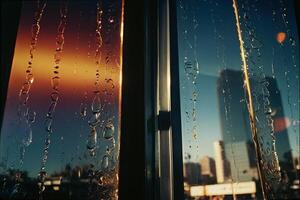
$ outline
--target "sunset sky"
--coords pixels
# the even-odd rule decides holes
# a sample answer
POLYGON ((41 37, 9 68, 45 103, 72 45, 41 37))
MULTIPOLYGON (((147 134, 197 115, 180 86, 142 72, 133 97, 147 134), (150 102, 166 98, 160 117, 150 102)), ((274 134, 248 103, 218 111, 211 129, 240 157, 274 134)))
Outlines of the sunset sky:
MULTIPOLYGON (((91 116, 91 105, 96 77, 96 68, 94 56, 95 50, 96 6, 97 1, 71 1, 68 6, 67 23, 65 33, 65 40, 59 72, 60 80, 59 86, 60 98, 55 114, 48 161, 46 167, 49 173, 60 170, 68 163, 75 164, 88 164, 82 157, 86 151, 86 142, 90 130, 87 119, 82 120, 79 115, 80 105, 84 99, 84 94, 87 93, 88 99, 88 116, 91 116)), ((60 5, 58 1, 49 1, 46 7, 40 25, 41 27, 33 60, 33 67, 34 81, 30 91, 29 104, 31 109, 37 113, 36 122, 32 125, 33 135, 33 142, 26 150, 23 169, 28 171, 31 176, 36 177, 40 167, 43 145, 46 134, 44 122, 50 102, 51 86, 51 79, 53 75, 54 57, 57 28, 59 21, 59 9, 60 5)), ((29 57, 31 30, 36 5, 35 1, 24 1, 23 5, 17 37, 11 73, 1 136, 1 163, 8 157, 7 167, 19 169, 20 141, 24 135, 24 128, 18 122, 17 110, 18 106, 18 94, 25 79, 25 73, 29 57)), ((102 119, 114 117, 115 139, 118 140, 118 116, 120 64, 120 38, 121 0, 107 3, 103 2, 102 32, 103 44, 101 48, 102 56, 100 67, 100 73, 101 89, 107 88, 113 96, 104 95, 103 90, 101 96, 104 105, 105 99, 112 104, 105 107, 102 119), (108 82, 104 80, 113 79, 108 82)), ((100 145, 97 156, 100 161, 104 151, 109 142, 103 139, 102 133, 98 131, 100 145)))

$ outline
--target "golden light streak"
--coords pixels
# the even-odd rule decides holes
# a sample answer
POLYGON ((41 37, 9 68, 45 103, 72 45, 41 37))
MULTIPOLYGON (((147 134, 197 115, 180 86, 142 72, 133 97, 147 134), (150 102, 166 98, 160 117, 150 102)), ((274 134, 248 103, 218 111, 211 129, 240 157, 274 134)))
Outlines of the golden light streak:
MULTIPOLYGON (((120 46, 119 69, 119 91, 118 96, 119 94, 118 111, 118 118, 119 116, 118 125, 119 129, 118 130, 118 136, 119 134, 118 140, 118 144, 121 144, 121 121, 122 113, 121 115, 122 92, 122 85, 123 59, 123 40, 124 22, 124 8, 125 0, 122 0, 121 16, 120 29, 120 46)), ((116 175, 117 183, 119 183, 119 173, 118 171, 116 175)), ((115 193, 118 200, 118 186, 116 186, 116 193, 115 193)), ((118 154, 119 156, 120 154, 120 147, 119 145, 118 154)))
MULTIPOLYGON (((91 77, 95 76, 94 75, 94 71, 93 64, 92 60, 89 60, 83 56, 78 56, 78 63, 76 67, 73 61, 74 61, 74 55, 68 49, 65 53, 64 58, 61 62, 62 67, 60 72, 63 76, 62 80, 63 84, 63 87, 74 88, 90 88, 93 84, 91 77), (74 70, 77 72, 74 74, 74 70)), ((42 85, 49 84, 50 78, 51 73, 52 75, 52 70, 51 66, 53 65, 52 61, 52 57, 53 51, 46 48, 41 47, 36 53, 35 62, 35 80, 37 83, 37 87, 41 87, 42 85)), ((10 86, 15 87, 15 86, 23 76, 23 66, 27 63, 23 61, 27 59, 26 49, 25 45, 19 45, 16 49, 12 67, 10 82, 10 86)), ((111 73, 109 77, 116 81, 119 77, 119 71, 116 73, 111 73)), ((103 66, 99 70, 101 74, 104 74, 106 70, 103 66)), ((109 67, 110 68, 118 67, 111 64, 109 67)), ((100 84, 104 84, 105 80, 101 80, 100 84)), ((118 88, 120 84, 116 84, 116 88, 118 88)), ((104 65, 104 61, 100 64, 104 65)))
POLYGON ((255 116, 253 104, 253 101, 251 93, 251 88, 248 73, 248 66, 246 60, 246 56, 244 46, 243 47, 244 43, 242 36, 238 12, 238 9, 237 0, 233 0, 234 16, 235 14, 236 24, 237 30, 240 47, 240 53, 242 61, 243 70, 244 78, 244 87, 246 91, 248 100, 248 108, 250 120, 250 123, 252 131, 252 136, 255 147, 257 159, 258 172, 261 183, 262 188, 263 198, 266 199, 266 190, 267 192, 265 185, 266 183, 261 171, 262 169, 261 162, 262 158, 260 150, 260 145, 257 138, 257 130, 255 120, 255 116))

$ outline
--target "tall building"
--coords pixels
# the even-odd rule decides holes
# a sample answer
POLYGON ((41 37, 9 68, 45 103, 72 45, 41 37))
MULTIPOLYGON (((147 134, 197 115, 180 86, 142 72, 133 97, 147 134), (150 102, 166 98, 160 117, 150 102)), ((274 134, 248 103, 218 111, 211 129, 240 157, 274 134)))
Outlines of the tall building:
POLYGON ((256 167, 255 162, 255 150, 249 146, 252 140, 251 131, 248 112, 246 103, 244 99, 243 77, 240 71, 225 70, 221 72, 221 73, 217 83, 218 96, 220 113, 220 119, 224 144, 225 157, 229 161, 230 165, 230 177, 226 177, 235 181, 249 181, 253 179, 253 175, 244 172, 250 172, 253 167, 256 167))
POLYGON ((225 181, 229 175, 229 165, 228 161, 227 161, 225 156, 224 145, 223 141, 215 141, 214 144, 215 161, 216 171, 216 175, 217 183, 221 183, 225 182, 225 181))
MULTIPOLYGON (((231 172, 230 177, 235 181, 248 181, 257 178, 256 165, 255 151, 253 143, 248 111, 245 99, 245 92, 243 86, 244 82, 243 79, 243 75, 241 71, 223 70, 220 74, 217 83, 217 88, 220 113, 220 119, 224 144, 225 156, 228 160, 230 164, 230 170, 231 172)), ((266 80, 268 84, 267 88, 270 94, 269 99, 271 108, 274 113, 272 115, 274 122, 279 118, 279 119, 284 117, 280 93, 275 79, 267 76, 266 80)), ((280 130, 280 132, 275 133, 276 143, 275 142, 276 149, 280 162, 286 162, 287 158, 291 158, 290 150, 290 146, 286 130, 280 130)), ((261 83, 251 79, 252 89, 259 88, 261 83)))
POLYGON ((253 179, 257 179, 257 172, 255 163, 253 163, 250 159, 254 157, 254 153, 253 148, 249 149, 251 146, 250 147, 250 142, 244 141, 240 141, 238 142, 234 142, 227 146, 228 153, 229 155, 227 156, 230 164, 231 173, 229 179, 231 179, 235 182, 245 181, 249 181, 253 179))
POLYGON ((184 182, 188 183, 190 185, 196 185, 200 183, 201 179, 201 168, 199 164, 197 163, 187 162, 189 163, 184 163, 183 168, 183 170, 184 182))
POLYGON ((206 175, 210 177, 214 177, 216 176, 215 167, 215 160, 212 158, 208 156, 204 156, 200 161, 201 171, 201 175, 206 175))
POLYGON ((216 177, 215 164, 215 160, 212 158, 208 156, 204 156, 200 161, 201 171, 201 179, 202 183, 207 184, 211 184, 215 183, 216 177))

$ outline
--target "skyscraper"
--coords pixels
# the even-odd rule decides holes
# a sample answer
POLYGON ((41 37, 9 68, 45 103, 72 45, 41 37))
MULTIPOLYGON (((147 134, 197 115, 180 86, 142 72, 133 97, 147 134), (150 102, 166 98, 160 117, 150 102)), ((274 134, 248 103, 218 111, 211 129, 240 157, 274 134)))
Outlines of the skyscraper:
POLYGON ((207 175, 211 177, 215 177, 216 173, 215 175, 215 160, 212 158, 208 156, 204 156, 200 161, 201 169, 201 174, 203 175, 207 175))
POLYGON ((215 141, 214 144, 215 161, 216 169, 216 173, 217 183, 222 183, 225 181, 229 174, 229 170, 228 161, 227 161, 225 156, 224 145, 223 141, 215 141))
POLYGON ((208 156, 204 156, 200 161, 201 171, 201 178, 203 183, 215 183, 216 178, 216 174, 215 161, 214 159, 208 156))
MULTIPOLYGON (((255 151, 253 143, 248 111, 245 96, 245 92, 243 86, 243 75, 241 71, 223 70, 220 74, 217 84, 217 89, 220 113, 220 117, 225 154, 230 163, 231 178, 235 181, 247 181, 256 178, 256 164, 255 151)), ((279 119, 284 118, 283 109, 280 93, 275 79, 270 77, 266 77, 266 81, 268 82, 267 88, 269 92, 269 96, 270 106, 272 110, 272 117, 275 123, 279 119)), ((286 129, 284 129, 275 131, 276 144, 275 142, 276 149, 280 162, 285 163, 287 162, 287 158, 291 158, 290 150, 290 146, 286 129)), ((251 79, 252 89, 262 83, 260 83, 251 79)))
POLYGON ((183 168, 184 181, 190 185, 196 185, 200 183, 201 175, 201 168, 199 164, 197 163, 187 162, 189 163, 184 163, 183 168))
POLYGON ((243 79, 241 71, 225 70, 222 71, 218 80, 217 85, 220 114, 220 118, 222 131, 222 135, 224 143, 225 157, 229 161, 230 165, 230 172, 231 170, 230 178, 234 181, 249 181, 253 178, 252 174, 247 172, 253 171, 251 169, 256 167, 255 160, 255 152, 253 146, 250 145, 252 140, 251 131, 247 107, 244 97, 243 79))

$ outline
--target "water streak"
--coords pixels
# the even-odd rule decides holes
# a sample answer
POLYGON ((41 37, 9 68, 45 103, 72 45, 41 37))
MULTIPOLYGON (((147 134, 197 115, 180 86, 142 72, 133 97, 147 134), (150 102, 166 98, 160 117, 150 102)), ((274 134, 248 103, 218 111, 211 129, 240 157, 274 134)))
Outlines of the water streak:
POLYGON ((22 141, 22 145, 23 151, 21 151, 20 160, 20 167, 22 168, 24 158, 25 154, 25 148, 29 146, 32 142, 32 124, 34 123, 36 114, 30 107, 29 102, 30 90, 33 83, 34 82, 33 67, 34 52, 36 49, 36 47, 40 30, 40 22, 42 18, 46 5, 46 1, 41 2, 37 1, 37 9, 34 16, 33 23, 31 30, 31 40, 30 45, 28 65, 26 69, 26 78, 19 92, 18 115, 20 124, 23 120, 25 123, 25 132, 24 137, 22 141))
MULTIPOLYGON (((30 92, 31 87, 34 81, 33 68, 34 52, 36 48, 37 43, 40 30, 40 24, 46 5, 46 1, 37 1, 37 9, 34 14, 33 23, 31 27, 31 39, 29 53, 29 58, 27 67, 25 73, 25 80, 22 85, 18 95, 18 107, 17 112, 18 110, 19 125, 24 124, 24 128, 22 125, 22 132, 24 132, 19 149, 20 154, 19 161, 20 171, 22 170, 23 166, 26 149, 32 142, 33 138, 32 133, 32 126, 35 121, 36 113, 32 110, 29 102, 30 92)), ((12 187, 14 188, 11 194, 11 198, 15 198, 17 196, 23 195, 22 193, 21 184, 22 176, 21 172, 17 172, 17 174, 15 177, 15 185, 12 187)))
POLYGON ((38 177, 39 195, 39 199, 42 200, 43 198, 43 192, 45 189, 44 183, 47 175, 46 170, 46 164, 48 159, 48 155, 51 141, 51 136, 53 132, 52 123, 53 123, 55 110, 59 102, 60 98, 59 86, 60 82, 60 77, 59 73, 60 65, 64 43, 64 35, 67 22, 67 16, 68 8, 67 1, 64 1, 60 8, 60 21, 57 30, 56 43, 56 47, 54 55, 54 63, 53 74, 51 80, 52 91, 50 95, 50 104, 48 108, 48 112, 47 112, 44 126, 45 128, 46 134, 43 151, 42 155, 41 166, 38 177))
POLYGON ((260 149, 262 149, 258 140, 258 136, 256 124, 256 120, 254 111, 253 102, 251 91, 249 76, 248 67, 246 60, 246 53, 244 47, 244 42, 242 37, 242 33, 240 25, 240 20, 238 11, 238 7, 237 0, 233 0, 233 6, 236 23, 237 31, 240 47, 240 53, 242 61, 242 65, 244 77, 244 86, 247 97, 248 103, 247 103, 249 114, 253 140, 255 147, 257 159, 258 171, 261 183, 263 196, 264 199, 267 199, 267 187, 264 175, 262 174, 263 166, 263 160, 260 149))
MULTIPOLYGON (((92 113, 89 117, 88 123, 90 128, 90 132, 87 139, 86 147, 88 151, 91 158, 95 158, 96 154, 97 145, 98 139, 98 134, 97 129, 101 124, 102 112, 104 108, 103 103, 101 98, 100 81, 100 69, 102 50, 103 41, 102 34, 102 17, 103 13, 102 6, 102 1, 97 2, 96 19, 95 42, 96 47, 94 56, 96 72, 95 75, 94 90, 92 99, 91 108, 92 113)), ((88 198, 93 200, 95 195, 93 190, 94 186, 93 180, 97 179, 97 172, 94 164, 90 164, 89 175, 89 179, 88 198)), ((96 185, 96 190, 98 188, 96 185)))

